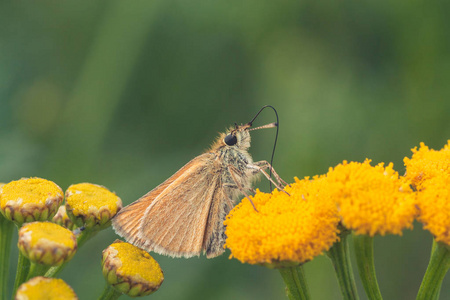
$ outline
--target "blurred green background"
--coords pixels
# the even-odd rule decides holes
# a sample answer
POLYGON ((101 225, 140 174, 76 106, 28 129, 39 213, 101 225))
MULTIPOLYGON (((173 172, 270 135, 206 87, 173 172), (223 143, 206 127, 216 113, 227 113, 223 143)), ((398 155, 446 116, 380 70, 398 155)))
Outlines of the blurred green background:
MULTIPOLYGON (((127 205, 160 183, 209 146, 220 131, 233 124, 248 122, 263 104, 272 104, 280 115, 280 130, 274 166, 285 180, 323 173, 343 160, 391 162, 400 173, 404 174, 403 157, 411 155, 410 149, 422 142, 439 150, 450 137, 450 22, 448 1, 269 1, 263 0, 225 1, 135 1, 2 1, 0 5, 0 181, 6 182, 23 177, 38 176, 54 181, 65 190, 71 183, 90 182, 103 185, 116 192, 127 205)), ((284 284, 276 271, 229 260, 228 253, 216 259, 175 259, 154 255, 165 271, 165 283, 150 299, 284 299, 284 284)), ((414 230, 406 232, 403 237, 391 236, 375 239, 375 261, 381 290, 386 299, 414 299, 426 268, 432 237, 417 223, 414 230)), ((75 290, 81 299, 96 299, 105 286, 100 267, 101 252, 117 237, 109 228, 84 246, 61 275, 75 290)), ((305 265, 313 299, 341 299, 330 261, 324 255, 305 265)), ((270 159, 275 129, 254 132, 251 152, 255 160, 270 159)), ((273 112, 263 111, 255 126, 275 121, 273 112)), ((440 298, 450 299, 450 282, 447 277, 440 298)), ((267 191, 269 185, 263 180, 257 186, 267 191)), ((361 299, 366 298, 359 285, 361 299)))

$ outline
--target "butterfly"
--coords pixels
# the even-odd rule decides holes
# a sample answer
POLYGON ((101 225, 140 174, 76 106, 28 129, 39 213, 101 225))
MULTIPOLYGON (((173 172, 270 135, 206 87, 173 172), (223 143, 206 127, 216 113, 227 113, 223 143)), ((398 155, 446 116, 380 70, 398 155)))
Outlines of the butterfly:
POLYGON ((269 107, 275 110, 272 106, 264 106, 250 122, 242 125, 236 124, 225 133, 221 133, 208 151, 196 157, 190 161, 168 179, 136 201, 121 209, 111 222, 116 233, 139 248, 174 257, 187 257, 198 256, 202 253, 206 253, 207 258, 212 258, 224 253, 224 244, 226 239, 224 221, 226 216, 234 206, 233 199, 243 193, 249 201, 248 192, 254 192, 251 185, 258 174, 262 174, 278 188, 282 190, 280 186, 286 184, 278 175, 267 161, 260 161, 254 162, 248 151, 251 141, 250 131, 265 128, 278 127, 278 122, 252 128, 252 123, 264 108, 269 107), (278 182, 274 181, 269 174, 273 175, 278 182), (270 170, 268 175, 265 170, 270 170))

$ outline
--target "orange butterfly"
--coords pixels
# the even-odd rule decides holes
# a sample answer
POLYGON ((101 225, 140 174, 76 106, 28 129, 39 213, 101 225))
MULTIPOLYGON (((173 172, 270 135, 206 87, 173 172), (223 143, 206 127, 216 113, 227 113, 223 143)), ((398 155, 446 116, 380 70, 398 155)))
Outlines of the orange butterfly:
POLYGON ((262 173, 266 177, 278 188, 282 190, 279 184, 286 184, 276 173, 267 161, 254 162, 247 150, 250 146, 250 131, 258 129, 277 127, 279 123, 273 123, 251 129, 253 122, 263 109, 270 106, 264 106, 258 113, 251 122, 229 129, 227 133, 222 133, 209 150, 193 159, 160 185, 123 209, 114 217, 112 224, 115 231, 129 242, 145 250, 175 257, 188 257, 197 256, 204 252, 208 258, 216 257, 224 252, 225 234, 224 219, 233 207, 233 201, 239 194, 243 194, 251 201, 246 192, 253 191, 251 183, 258 173, 262 173), (278 184, 264 171, 268 168, 273 173, 278 184))

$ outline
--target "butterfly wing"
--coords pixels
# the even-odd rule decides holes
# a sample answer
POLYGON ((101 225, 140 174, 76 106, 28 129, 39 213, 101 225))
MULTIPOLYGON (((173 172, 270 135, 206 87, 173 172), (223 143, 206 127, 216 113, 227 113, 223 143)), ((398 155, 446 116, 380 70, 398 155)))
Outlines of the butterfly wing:
POLYGON ((207 258, 212 258, 224 253, 224 244, 226 239, 224 221, 227 214, 229 213, 233 206, 233 202, 230 198, 230 194, 223 185, 221 181, 219 181, 214 193, 210 207, 208 220, 204 237, 203 246, 204 251, 206 252, 207 258))
POLYGON ((204 249, 205 232, 207 225, 211 204, 220 181, 220 167, 215 160, 213 153, 205 153, 192 160, 162 184, 119 212, 113 221, 113 226, 117 233, 133 244, 146 250, 168 255, 189 257, 199 255, 204 249))

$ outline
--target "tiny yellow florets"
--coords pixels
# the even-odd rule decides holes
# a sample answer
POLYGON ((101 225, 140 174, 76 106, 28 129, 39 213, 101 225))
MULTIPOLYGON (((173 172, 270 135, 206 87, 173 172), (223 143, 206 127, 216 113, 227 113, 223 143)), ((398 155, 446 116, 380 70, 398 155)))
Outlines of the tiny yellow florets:
POLYGON ((450 139, 442 150, 437 151, 429 148, 424 143, 420 143, 420 149, 414 148, 412 158, 404 158, 404 162, 407 170, 406 177, 410 179, 417 189, 417 201, 419 209, 419 213, 418 220, 424 224, 424 228, 430 231, 434 236, 436 241, 450 245, 450 139))
POLYGON ((20 202, 22 206, 29 204, 40 204, 45 205, 46 201, 50 198, 63 198, 63 193, 60 187, 54 183, 50 181, 40 178, 28 178, 10 182, 2 187, 1 196, 1 208, 5 208, 9 201, 20 202))
POLYGON ((253 264, 265 264, 273 266, 280 266, 291 263, 301 263, 311 260, 316 256, 329 249, 337 239, 339 218, 335 204, 329 196, 326 182, 321 178, 317 177, 312 180, 308 178, 301 180, 296 179, 294 183, 284 189, 291 195, 275 190, 270 194, 259 191, 251 198, 258 212, 253 207, 246 197, 232 210, 225 221, 227 238, 225 246, 231 250, 231 257, 235 257, 242 262, 253 264))
POLYGON ((450 140, 448 140, 447 144, 439 151, 428 148, 424 143, 420 143, 420 147, 418 151, 416 147, 412 149, 413 154, 412 158, 404 157, 404 163, 406 167, 406 178, 410 179, 419 191, 422 187, 423 182, 434 177, 444 174, 450 175, 450 140))
POLYGON ((29 245, 33 247, 40 243, 54 243, 60 246, 68 247, 73 248, 76 246, 76 239, 74 239, 74 234, 69 230, 59 225, 49 222, 35 222, 24 225, 20 230, 25 234, 31 238, 29 245))
POLYGON ((163 281, 163 274, 161 269, 158 263, 151 257, 149 253, 128 243, 115 243, 110 246, 117 250, 117 258, 121 261, 122 265, 118 268, 117 273, 125 276, 132 277, 136 277, 139 281, 143 280, 149 282, 153 282, 159 284, 163 281))
POLYGON ((23 224, 24 222, 41 221, 47 220, 53 216, 63 201, 63 192, 59 186, 52 182, 41 178, 24 178, 19 180, 10 182, 0 187, 0 210, 6 218, 14 222, 19 225, 23 224))
POLYGON ((72 185, 67 189, 66 194, 67 198, 67 202, 71 207, 74 214, 78 215, 91 212, 92 211, 97 211, 105 208, 113 214, 117 213, 118 208, 121 201, 119 197, 104 187, 97 185, 89 183, 81 183, 72 185))
POLYGON ((105 187, 89 183, 72 184, 66 191, 66 209, 67 213, 74 221, 79 226, 85 225, 88 228, 94 226, 101 226, 107 224, 114 215, 121 209, 122 205, 121 199, 114 193, 105 188, 105 187))
POLYGON ((364 163, 352 162, 349 163, 345 161, 334 168, 330 168, 327 177, 331 187, 333 196, 338 206, 339 212, 342 218, 343 225, 347 228, 353 230, 358 234, 364 234, 372 236, 376 235, 395 234, 401 235, 404 228, 412 228, 412 224, 417 213, 416 202, 415 195, 409 186, 409 182, 399 176, 397 172, 393 170, 393 165, 392 163, 385 167, 382 163, 375 166, 370 166, 370 160, 366 160, 364 163))
POLYGON ((450 246, 450 176, 437 176, 427 180, 422 189, 417 193, 419 212, 418 220, 424 224, 424 228, 430 231, 438 242, 442 242, 450 246))
POLYGON ((70 286, 65 283, 62 279, 48 278, 43 277, 39 276, 40 277, 35 277, 24 283, 18 288, 17 293, 15 297, 16 300, 31 300, 35 299, 58 300, 74 300, 78 299, 75 293, 70 286))

